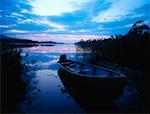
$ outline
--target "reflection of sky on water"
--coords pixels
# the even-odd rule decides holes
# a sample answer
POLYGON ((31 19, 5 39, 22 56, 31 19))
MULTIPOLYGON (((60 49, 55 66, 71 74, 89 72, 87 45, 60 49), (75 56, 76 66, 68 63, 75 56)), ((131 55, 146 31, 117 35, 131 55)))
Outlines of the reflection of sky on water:
MULTIPOLYGON (((40 54, 55 53, 82 53, 83 51, 83 49, 79 48, 76 48, 74 44, 57 44, 53 46, 38 46, 30 47, 23 50, 30 50, 31 53, 31 51, 35 53, 35 52, 38 53, 39 51, 40 54)), ((86 51, 84 50, 84 53, 89 53, 89 52, 87 49, 86 51)))
POLYGON ((59 68, 59 66, 57 62, 61 53, 60 51, 66 51, 69 58, 75 58, 75 54, 74 56, 71 52, 75 52, 75 47, 70 45, 69 49, 66 45, 66 48, 60 48, 63 46, 54 46, 34 47, 23 49, 22 55, 24 58, 23 57, 23 62, 25 63, 28 68, 30 77, 28 80, 30 79, 30 83, 26 86, 28 86, 27 93, 25 97, 20 104, 19 109, 20 107, 21 112, 60 112, 83 112, 68 93, 64 93, 60 90, 64 89, 64 87, 57 73, 57 71, 59 68), (42 53, 45 52, 47 53, 42 53))
POLYGON ((30 51, 36 51, 42 53, 50 53, 48 52, 53 53, 75 53, 76 51, 75 45, 69 44, 60 44, 62 45, 48 46, 38 46, 29 48, 30 51))

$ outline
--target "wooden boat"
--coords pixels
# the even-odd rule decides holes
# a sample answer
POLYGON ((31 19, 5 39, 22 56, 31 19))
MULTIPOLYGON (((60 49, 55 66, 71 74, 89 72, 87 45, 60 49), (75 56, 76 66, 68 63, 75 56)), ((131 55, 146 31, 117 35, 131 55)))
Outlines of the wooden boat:
POLYGON ((74 98, 78 101, 76 102, 87 104, 91 104, 90 106, 95 105, 93 104, 99 102, 102 104, 106 104, 109 102, 113 101, 113 99, 116 99, 122 96, 123 90, 125 86, 126 80, 127 82, 127 77, 124 75, 120 73, 107 68, 102 67, 94 65, 88 64, 83 63, 70 60, 69 61, 66 57, 66 55, 61 55, 60 58, 59 62, 61 67, 61 69, 59 69, 58 73, 65 87, 73 97, 74 98))

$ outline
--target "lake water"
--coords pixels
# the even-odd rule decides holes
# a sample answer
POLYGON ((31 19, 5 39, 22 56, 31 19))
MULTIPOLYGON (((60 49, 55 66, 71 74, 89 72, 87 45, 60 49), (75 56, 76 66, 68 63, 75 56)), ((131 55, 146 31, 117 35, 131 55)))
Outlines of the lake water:
POLYGON ((74 59, 78 59, 82 58, 82 56, 78 56, 78 57, 75 56, 76 50, 75 46, 71 44, 64 44, 66 45, 60 44, 62 45, 50 46, 39 46, 27 48, 23 48, 22 57, 23 57, 23 61, 22 61, 27 67, 27 73, 22 77, 23 81, 28 82, 27 85, 27 93, 22 101, 18 105, 19 110, 22 112, 36 112, 34 113, 43 112, 41 113, 49 112, 53 113, 68 112, 84 112, 79 106, 67 92, 64 92, 65 89, 59 77, 57 72, 59 68, 59 64, 57 63, 60 55, 65 53, 66 55, 67 53, 68 58, 74 59))
MULTIPOLYGON (((85 58, 87 58, 89 53, 84 51, 84 52, 80 49, 75 47, 75 45, 71 44, 58 44, 60 45, 50 46, 38 46, 26 48, 23 48, 21 55, 23 59, 22 58, 22 63, 25 64, 26 68, 26 73, 22 76, 22 80, 26 83, 26 90, 27 90, 26 94, 20 103, 18 103, 18 109, 23 113, 70 113, 83 113, 85 112, 67 91, 66 91, 64 86, 58 74, 59 64, 57 63, 61 54, 67 54, 67 57, 70 59, 79 61, 86 62, 85 58)), ((131 110, 137 110, 141 105, 138 99, 139 99, 137 93, 136 89, 132 86, 132 82, 130 82, 131 84, 127 84, 125 88, 124 92, 121 98, 115 101, 116 105, 118 108, 117 110, 121 112, 127 112, 131 110)))

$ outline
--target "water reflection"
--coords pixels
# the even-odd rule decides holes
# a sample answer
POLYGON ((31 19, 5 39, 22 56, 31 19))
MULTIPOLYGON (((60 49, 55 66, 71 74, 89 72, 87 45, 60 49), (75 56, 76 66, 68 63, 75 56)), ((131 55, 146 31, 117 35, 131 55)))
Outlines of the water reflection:
POLYGON ((35 88, 29 91, 25 101, 22 102, 21 107, 22 111, 25 112, 70 112, 79 111, 79 110, 72 98, 68 98, 68 94, 61 94, 60 88, 64 87, 63 86, 61 82, 58 78, 57 76, 57 72, 54 70, 36 70, 35 73, 36 77, 31 81, 37 81, 35 88), (57 110, 58 109, 60 110, 57 110))
MULTIPOLYGON (((60 44, 62 45, 50 46, 40 46, 28 48, 23 48, 22 54, 21 54, 23 58, 22 62, 28 67, 28 73, 25 74, 24 78, 21 79, 26 80, 28 80, 27 90, 27 93, 24 98, 19 104, 18 107, 20 110, 20 112, 27 112, 42 113, 46 112, 51 113, 57 112, 58 113, 75 112, 79 113, 86 112, 90 112, 92 109, 89 108, 90 104, 85 103, 78 97, 74 97, 74 95, 66 89, 67 87, 61 80, 57 72, 60 67, 59 66, 57 62, 59 58, 60 55, 65 53, 69 59, 74 60, 85 62, 88 62, 90 59, 90 55, 88 51, 85 51, 85 52, 81 49, 76 48, 74 45, 69 44, 65 45, 66 44, 60 44)), ((104 103, 106 107, 103 107, 102 104, 96 104, 92 106, 98 106, 93 110, 101 111, 105 111, 101 108, 105 108, 105 110, 112 111, 122 112, 129 111, 137 111, 138 107, 140 111, 139 105, 140 101, 137 100, 138 96, 136 92, 136 88, 135 87, 128 84, 126 87, 122 97, 119 99, 115 100, 114 104, 110 103, 104 103)))
POLYGON ((65 89, 58 75, 57 71, 59 68, 59 66, 57 62, 60 55, 60 54, 66 52, 70 59, 75 57, 74 53, 70 52, 75 52, 75 48, 74 45, 68 45, 66 46, 62 45, 49 47, 47 46, 42 46, 28 48, 24 48, 23 52, 22 53, 23 60, 22 62, 26 64, 27 67, 28 65, 28 72, 27 74, 31 77, 27 79, 31 81, 28 85, 27 93, 24 98, 21 103, 20 101, 19 107, 21 112, 31 112, 38 113, 38 112, 42 113, 46 112, 53 113, 78 112, 84 112, 80 107, 74 100, 70 95, 70 94, 66 92, 62 92, 63 88, 65 89), (28 56, 25 55, 28 53, 28 56))
POLYGON ((34 51, 42 53, 49 53, 47 52, 54 53, 75 53, 76 51, 75 45, 71 44, 59 44, 61 45, 49 46, 37 46, 29 48, 27 48, 31 51, 34 51))

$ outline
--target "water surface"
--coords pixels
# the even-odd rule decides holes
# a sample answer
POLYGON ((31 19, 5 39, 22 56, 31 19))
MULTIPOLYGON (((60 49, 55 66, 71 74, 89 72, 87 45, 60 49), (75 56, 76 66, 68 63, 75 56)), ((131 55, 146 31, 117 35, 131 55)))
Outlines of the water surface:
MULTIPOLYGON (((24 97, 20 103, 18 103, 18 109, 23 113, 27 113, 31 112, 38 113, 46 113, 44 112, 51 113, 72 113, 82 113, 87 112, 80 107, 80 106, 66 90, 58 74, 59 64, 57 63, 61 54, 67 54, 67 57, 72 60, 82 61, 83 62, 87 62, 88 58, 90 54, 88 51, 84 51, 81 49, 75 47, 75 45, 71 44, 58 44, 60 45, 48 46, 38 46, 26 48, 23 48, 23 50, 21 54, 23 59, 22 58, 22 63, 25 64, 26 68, 26 73, 22 76, 22 80, 26 83, 26 89, 27 91, 24 97)), ((139 110, 142 110, 143 106, 140 98, 139 97, 137 90, 134 86, 132 82, 133 81, 128 81, 124 90, 122 97, 116 100, 114 100, 114 104, 117 110, 114 111, 121 112, 135 112, 139 110)))
MULTIPOLYGON (((84 112, 73 99, 66 91, 65 93, 65 89, 59 77, 57 72, 59 68, 59 64, 57 63, 60 55, 66 53, 69 58, 73 59, 77 59, 75 56, 76 49, 74 45, 64 44, 66 45, 60 44, 62 45, 50 46, 39 46, 27 48, 23 48, 23 50, 22 54, 23 60, 22 62, 26 65, 28 70, 26 74, 21 78, 25 81, 30 82, 28 83, 27 84, 27 93, 24 98, 21 102, 18 107, 19 108, 21 112, 49 112, 53 113, 53 112, 57 113, 64 112, 84 112)), ((80 58, 80 56, 77 57, 80 58)))

